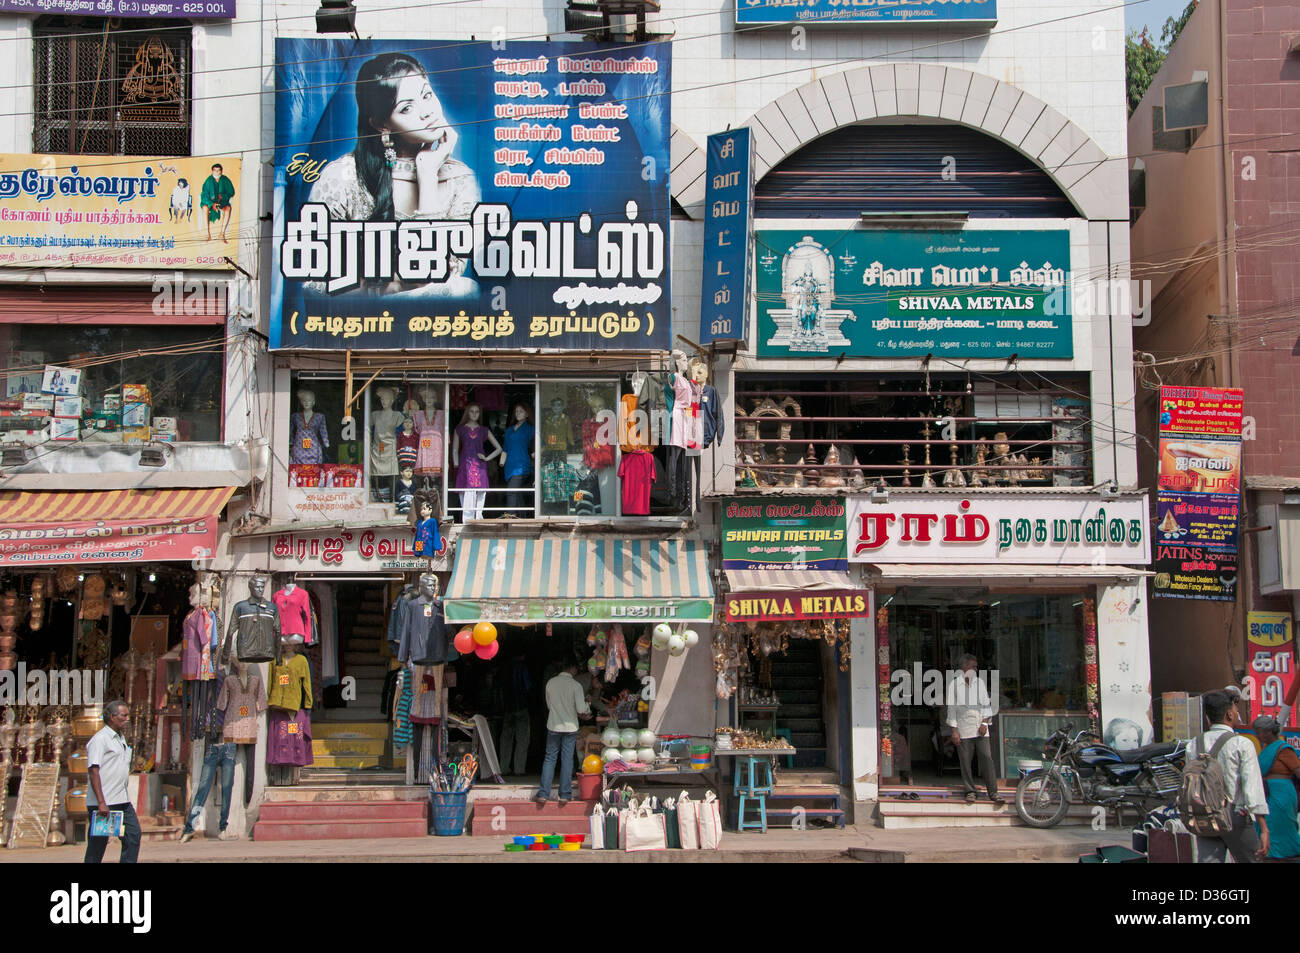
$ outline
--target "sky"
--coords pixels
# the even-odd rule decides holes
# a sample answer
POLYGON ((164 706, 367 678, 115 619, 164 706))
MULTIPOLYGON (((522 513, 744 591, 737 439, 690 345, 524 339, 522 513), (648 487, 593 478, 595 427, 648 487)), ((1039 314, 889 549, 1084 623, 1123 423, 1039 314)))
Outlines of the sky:
POLYGON ((1126 32, 1136 31, 1140 32, 1145 25, 1148 29, 1148 34, 1154 42, 1159 42, 1161 30, 1167 18, 1180 15, 1187 5, 1188 0, 1145 0, 1145 2, 1133 2, 1125 7, 1126 32))

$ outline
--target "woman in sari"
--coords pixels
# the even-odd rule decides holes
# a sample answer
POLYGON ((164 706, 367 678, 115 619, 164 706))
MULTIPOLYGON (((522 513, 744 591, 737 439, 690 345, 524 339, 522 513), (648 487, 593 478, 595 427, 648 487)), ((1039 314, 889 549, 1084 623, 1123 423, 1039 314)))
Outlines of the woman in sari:
POLYGON ((1297 827, 1297 813, 1298 805, 1296 781, 1300 779, 1300 759, 1294 749, 1280 739, 1280 724, 1270 715, 1262 715, 1253 721, 1252 726, 1260 742, 1259 766, 1264 782, 1269 810, 1268 823, 1270 842, 1268 861, 1300 861, 1300 832, 1297 827))

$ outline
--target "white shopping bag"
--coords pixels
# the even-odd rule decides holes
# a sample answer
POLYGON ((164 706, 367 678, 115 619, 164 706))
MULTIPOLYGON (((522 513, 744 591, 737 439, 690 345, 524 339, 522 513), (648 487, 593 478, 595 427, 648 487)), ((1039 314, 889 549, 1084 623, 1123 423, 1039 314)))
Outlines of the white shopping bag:
POLYGON ((699 824, 700 820, 700 803, 691 799, 688 792, 684 791, 680 795, 677 802, 677 819, 681 848, 693 850, 700 848, 699 824))
POLYGON ((594 807, 589 820, 591 849, 605 849, 605 814, 598 802, 594 807))
POLYGON ((627 819, 626 852, 632 852, 650 850, 667 850, 665 819, 664 815, 655 813, 648 805, 643 805, 627 819))
POLYGON ((699 845, 701 849, 710 850, 715 850, 719 848, 722 831, 720 804, 714 792, 708 791, 699 806, 699 845))

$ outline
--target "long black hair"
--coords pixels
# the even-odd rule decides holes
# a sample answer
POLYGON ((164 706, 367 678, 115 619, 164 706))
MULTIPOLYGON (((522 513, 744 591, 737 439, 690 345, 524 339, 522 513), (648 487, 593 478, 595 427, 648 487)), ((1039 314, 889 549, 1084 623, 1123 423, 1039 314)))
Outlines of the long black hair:
POLYGON ((385 158, 381 134, 372 122, 383 123, 390 117, 395 107, 397 90, 400 81, 410 74, 427 75, 423 66, 411 56, 400 53, 389 53, 372 58, 361 66, 356 80, 355 89, 358 110, 357 121, 357 141, 354 154, 359 179, 374 199, 374 209, 370 221, 394 221, 392 185, 392 171, 385 158))

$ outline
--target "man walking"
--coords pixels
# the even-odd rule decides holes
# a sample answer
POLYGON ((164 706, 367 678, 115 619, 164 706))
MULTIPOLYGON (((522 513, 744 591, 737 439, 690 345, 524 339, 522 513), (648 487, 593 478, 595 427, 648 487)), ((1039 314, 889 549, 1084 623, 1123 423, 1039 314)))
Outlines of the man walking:
MULTIPOLYGON (((106 705, 103 717, 106 723, 89 741, 86 748, 90 790, 86 793, 91 830, 97 813, 122 812, 120 863, 137 863, 141 829, 128 793, 128 782, 131 760, 131 750, 122 734, 129 721, 129 708, 123 700, 113 700, 106 705)), ((101 863, 110 836, 91 836, 88 832, 85 863, 101 863)))
POLYGON ((1197 837, 1198 862, 1210 863, 1221 862, 1224 845, 1236 863, 1254 863, 1266 857, 1270 848, 1267 820, 1269 809, 1254 746, 1248 738, 1234 732, 1241 722, 1240 713, 1233 699, 1225 691, 1213 691, 1202 696, 1202 709, 1212 727, 1189 743, 1187 757, 1189 765, 1200 753, 1213 753, 1222 770, 1225 790, 1232 807, 1232 829, 1219 837, 1197 837))
POLYGON ((973 655, 967 654, 961 657, 961 672, 948 683, 945 697, 946 723, 951 731, 951 740, 958 753, 967 804, 976 802, 978 795, 972 772, 972 758, 978 756, 980 773, 986 785, 989 800, 999 807, 1007 802, 998 794, 996 773, 992 757, 989 730, 993 714, 987 687, 977 676, 978 661, 973 655))
POLYGON ((538 792, 534 800, 539 804, 545 804, 549 799, 558 755, 560 763, 559 804, 562 808, 571 798, 575 744, 579 727, 579 715, 588 715, 590 711, 586 696, 574 676, 580 670, 577 662, 570 658, 565 661, 561 672, 546 682, 545 695, 548 711, 546 752, 538 792))

